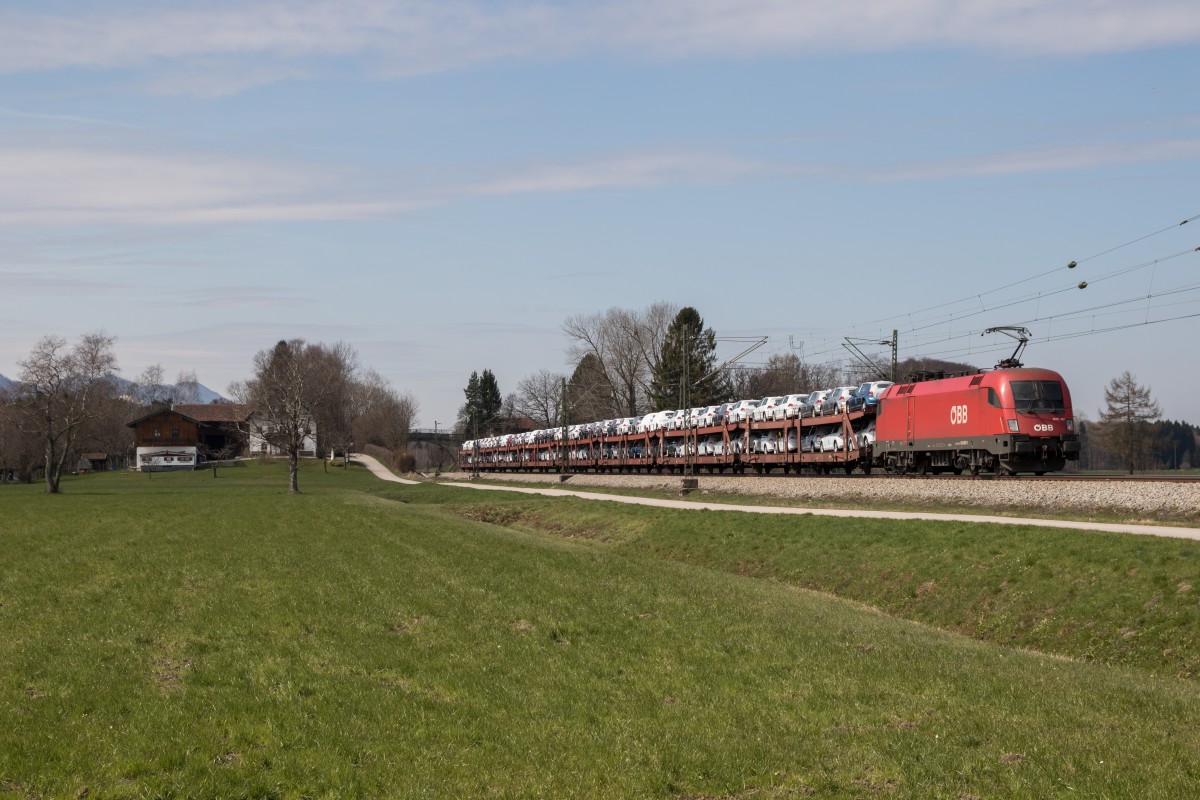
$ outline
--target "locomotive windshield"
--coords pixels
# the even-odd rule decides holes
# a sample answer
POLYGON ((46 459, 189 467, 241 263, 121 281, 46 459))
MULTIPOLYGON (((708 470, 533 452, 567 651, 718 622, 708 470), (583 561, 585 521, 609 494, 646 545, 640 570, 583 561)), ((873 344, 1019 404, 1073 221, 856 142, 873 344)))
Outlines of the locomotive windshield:
POLYGON ((1015 409, 1019 412, 1030 413, 1062 413, 1066 411, 1061 382, 1049 380, 1036 380, 1034 381, 1012 381, 1011 386, 1015 409))

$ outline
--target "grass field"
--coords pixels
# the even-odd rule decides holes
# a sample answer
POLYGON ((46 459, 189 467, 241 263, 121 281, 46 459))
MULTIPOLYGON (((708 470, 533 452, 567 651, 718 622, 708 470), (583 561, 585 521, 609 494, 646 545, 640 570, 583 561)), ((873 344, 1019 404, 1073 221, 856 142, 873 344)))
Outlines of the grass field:
MULTIPOLYGON (((813 517, 788 521, 701 512, 674 512, 380 483, 361 470, 305 468, 299 497, 286 495, 284 467, 256 465, 220 473, 114 474, 71 480, 59 497, 16 486, 0 492, 0 797, 473 797, 722 798, 845 797, 1191 797, 1200 780, 1200 692, 1195 677, 1197 546, 1172 541, 1061 534, 1041 530, 909 523, 876 530, 813 517), (1040 606, 1050 625, 1093 626, 1092 664, 992 644, 1020 638, 958 624, 979 639, 941 630, 958 609, 999 629, 1040 606), (1139 609, 1147 621, 1115 647, 1109 631, 1139 609), (918 624, 804 587, 812 584, 930 624, 918 624), (999 586, 994 605, 970 603, 999 586)), ((1048 643, 1078 638, 1049 630, 1048 643)))

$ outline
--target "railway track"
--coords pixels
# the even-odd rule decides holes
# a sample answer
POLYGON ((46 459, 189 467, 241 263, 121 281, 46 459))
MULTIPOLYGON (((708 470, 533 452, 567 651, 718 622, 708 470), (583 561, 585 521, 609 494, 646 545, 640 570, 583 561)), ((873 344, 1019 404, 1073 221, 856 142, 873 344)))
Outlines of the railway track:
MULTIPOLYGON (((1017 475, 999 475, 985 472, 975 476, 967 474, 956 475, 947 473, 922 475, 915 473, 893 474, 875 470, 870 474, 855 472, 847 474, 840 470, 825 474, 813 471, 805 472, 784 472, 776 470, 761 473, 751 470, 739 473, 731 471, 719 472, 709 472, 702 468, 696 468, 691 477, 753 478, 792 479, 799 477, 827 477, 860 480, 924 481, 928 480, 961 481, 1099 483, 1162 483, 1183 484, 1200 483, 1200 475, 1086 475, 1057 473, 1040 476, 1027 474, 1017 475)), ((621 472, 605 471, 579 470, 556 473, 552 471, 534 472, 519 470, 494 470, 481 470, 492 476, 502 476, 506 474, 534 474, 559 475, 561 480, 565 480, 574 475, 627 475, 634 476, 685 477, 685 473, 677 469, 621 472)))

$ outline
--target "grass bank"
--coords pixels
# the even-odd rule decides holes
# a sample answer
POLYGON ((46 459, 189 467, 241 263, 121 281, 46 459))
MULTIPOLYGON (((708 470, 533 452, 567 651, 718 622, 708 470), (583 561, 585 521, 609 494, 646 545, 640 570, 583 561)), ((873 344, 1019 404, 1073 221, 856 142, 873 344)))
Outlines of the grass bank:
MULTIPOLYGON (((252 466, 220 475, 96 476, 68 484, 64 496, 4 491, 0 551, 0 795, 8 797, 447 797, 728 798, 839 797, 1186 796, 1200 778, 1200 698, 1192 681, 1148 676, 1144 670, 1076 663, 1000 648, 892 618, 790 585, 679 560, 672 548, 637 545, 640 525, 607 507, 583 529, 567 530, 588 504, 474 496, 447 487, 382 485, 362 471, 304 469, 299 498, 286 496, 284 468, 252 466), (526 532, 538 504, 555 512, 526 532)), ((671 522, 643 510, 653 528, 671 522)))
POLYGON ((1154 673, 1195 679, 1200 676, 1200 542, 1011 525, 758 515, 700 510, 689 512, 572 500, 550 503, 507 494, 503 500, 464 491, 448 501, 464 515, 571 538, 600 539, 619 549, 810 589, 869 604, 888 613, 986 641, 1084 660, 1134 666, 1154 673))

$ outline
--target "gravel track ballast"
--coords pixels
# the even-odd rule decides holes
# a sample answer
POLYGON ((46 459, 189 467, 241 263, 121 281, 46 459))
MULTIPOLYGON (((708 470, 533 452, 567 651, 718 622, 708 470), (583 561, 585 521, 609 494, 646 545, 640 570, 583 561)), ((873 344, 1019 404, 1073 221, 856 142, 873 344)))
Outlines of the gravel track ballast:
MULTIPOLYGON (((782 498, 803 506, 805 500, 837 501, 869 507, 877 503, 897 505, 940 505, 985 508, 1042 509, 1091 514, 1104 513, 1144 516, 1151 520, 1200 514, 1200 483, 1156 482, 1022 480, 967 480, 813 477, 772 477, 699 475, 699 494, 733 494, 782 498)), ((481 478, 501 481, 561 485, 565 488, 584 486, 675 491, 681 486, 679 475, 632 475, 576 474, 563 485, 558 474, 506 474, 482 474, 481 478)))

